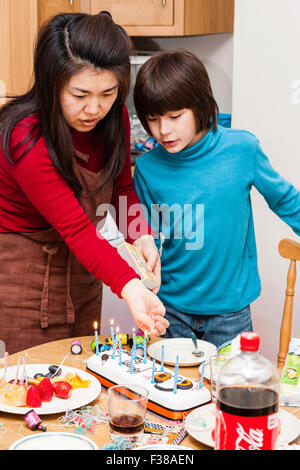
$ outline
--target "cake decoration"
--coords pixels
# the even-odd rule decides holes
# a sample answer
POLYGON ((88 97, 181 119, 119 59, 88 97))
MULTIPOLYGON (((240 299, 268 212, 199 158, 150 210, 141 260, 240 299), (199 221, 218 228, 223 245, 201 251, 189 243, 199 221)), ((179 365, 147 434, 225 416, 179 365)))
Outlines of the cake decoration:
POLYGON ((161 369, 159 370, 164 371, 164 345, 162 345, 161 352, 161 369))
POLYGON ((204 374, 205 366, 206 361, 204 360, 203 360, 201 368, 201 374, 200 383, 200 387, 204 386, 203 385, 204 374))
POLYGON ((152 367, 152 375, 151 382, 152 384, 155 383, 155 364, 156 360, 157 359, 153 358, 152 367))
POLYGON ((179 373, 179 357, 177 354, 176 358, 176 362, 174 370, 174 380, 173 393, 176 394, 177 392, 178 377, 179 373))
POLYGON ((130 385, 141 385, 147 388, 149 392, 148 403, 148 409, 163 417, 173 420, 182 420, 188 412, 211 400, 211 396, 209 390, 197 382, 185 377, 179 373, 179 359, 174 371, 164 367, 163 373, 160 369, 160 365, 156 364, 155 360, 151 361, 144 354, 135 358, 130 350, 123 349, 119 340, 119 346, 114 355, 112 350, 106 352, 105 362, 102 358, 103 354, 99 356, 93 355, 87 360, 86 366, 88 371, 98 378, 102 385, 107 388, 117 384, 125 384, 130 390, 130 385), (173 393, 175 388, 177 393, 173 393))
POLYGON ((157 374, 154 377, 155 381, 158 383, 164 382, 165 381, 171 379, 171 374, 165 372, 161 373, 161 372, 157 374))

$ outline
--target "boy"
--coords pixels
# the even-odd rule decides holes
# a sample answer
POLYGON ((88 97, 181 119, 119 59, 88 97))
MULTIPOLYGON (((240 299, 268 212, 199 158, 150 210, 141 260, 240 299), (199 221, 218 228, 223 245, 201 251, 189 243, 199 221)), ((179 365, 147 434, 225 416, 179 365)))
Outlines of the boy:
POLYGON ((162 283, 158 294, 167 309, 166 318, 171 322, 165 337, 187 337, 194 331, 198 337, 217 346, 237 336, 241 331, 252 331, 250 305, 260 294, 261 285, 257 267, 257 259, 250 191, 253 185, 263 195, 271 209, 300 236, 300 192, 276 172, 263 152, 256 137, 248 131, 223 128, 217 125, 218 107, 214 98, 206 69, 198 58, 188 51, 178 50, 159 53, 149 59, 141 68, 137 77, 134 93, 135 106, 138 116, 146 131, 158 141, 159 146, 138 158, 135 170, 135 186, 141 201, 148 213, 158 246, 160 237, 165 239, 161 247, 162 283))

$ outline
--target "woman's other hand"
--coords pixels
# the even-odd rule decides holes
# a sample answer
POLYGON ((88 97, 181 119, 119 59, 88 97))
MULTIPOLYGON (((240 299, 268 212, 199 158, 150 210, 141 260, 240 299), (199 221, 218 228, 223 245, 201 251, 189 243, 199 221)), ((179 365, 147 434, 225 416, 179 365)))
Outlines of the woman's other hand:
POLYGON ((126 302, 130 310, 136 324, 142 331, 146 331, 152 337, 162 336, 166 331, 166 329, 169 325, 168 320, 164 318, 165 312, 165 308, 159 298, 154 293, 147 289, 141 281, 136 278, 127 283, 122 290, 121 295, 126 302))
POLYGON ((160 288, 161 282, 161 263, 159 253, 154 241, 153 235, 144 235, 133 242, 133 245, 139 249, 146 260, 147 271, 153 272, 158 282, 158 286, 153 289, 153 293, 157 294, 160 288))

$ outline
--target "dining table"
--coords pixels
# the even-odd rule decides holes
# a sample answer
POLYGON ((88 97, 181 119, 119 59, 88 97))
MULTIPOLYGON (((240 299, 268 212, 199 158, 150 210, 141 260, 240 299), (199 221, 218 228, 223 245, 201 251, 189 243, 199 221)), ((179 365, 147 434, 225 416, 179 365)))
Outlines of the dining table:
MULTIPOLYGON (((21 355, 25 360, 27 365, 34 364, 49 364, 58 365, 62 362, 66 366, 88 372, 86 368, 86 363, 89 357, 94 353, 92 349, 93 336, 86 336, 75 338, 69 338, 42 344, 8 356, 8 366, 16 366, 21 355), (80 341, 82 348, 81 353, 75 355, 71 351, 71 346, 74 340, 80 341)), ((24 419, 24 415, 11 413, 0 409, 0 450, 8 450, 15 441, 37 432, 30 429, 24 419)), ((77 431, 76 426, 69 423, 63 420, 64 413, 54 413, 41 415, 42 425, 47 428, 47 432, 59 432, 73 433, 77 431)), ((93 440, 99 449, 106 448, 110 442, 110 434, 108 421, 103 420, 95 426, 92 433, 87 436, 93 440)), ((188 432, 185 432, 179 445, 183 447, 187 447, 193 450, 213 450, 213 447, 207 445, 191 436, 188 432)), ((97 407, 102 410, 104 416, 107 409, 107 389, 102 386, 100 394, 92 402, 87 404, 91 407, 97 407)), ((199 364, 187 367, 179 367, 179 374, 197 381, 201 379, 200 375, 199 364)), ((169 425, 170 422, 160 416, 156 416, 153 412, 147 411, 146 418, 150 421, 162 425, 169 425)), ((287 406, 282 409, 300 419, 300 408, 287 406)), ((202 384, 210 390, 210 382, 205 377, 202 384)), ((149 341, 148 348, 151 343, 162 340, 162 338, 154 338, 149 341)), ((99 341, 105 345, 105 336, 99 335, 99 341)), ((2 377, 1 373, 4 370, 3 359, 0 365, 0 378, 2 377)), ((293 444, 300 444, 300 436, 293 441, 293 444)), ((172 369, 172 365, 167 367, 172 369)))

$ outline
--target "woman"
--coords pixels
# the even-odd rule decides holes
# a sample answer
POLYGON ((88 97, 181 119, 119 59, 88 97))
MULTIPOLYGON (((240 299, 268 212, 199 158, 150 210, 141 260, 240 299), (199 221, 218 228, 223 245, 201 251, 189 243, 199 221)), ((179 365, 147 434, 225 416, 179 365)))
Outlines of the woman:
MULTIPOLYGON (((0 336, 6 343, 6 350, 11 353, 45 342, 69 337, 90 335, 93 321, 100 317, 102 298, 102 280, 117 295, 126 301, 137 325, 156 336, 164 333, 168 323, 164 318, 165 309, 154 293, 146 289, 138 276, 99 233, 95 227, 102 220, 97 214, 98 205, 114 203, 118 215, 119 196, 127 196, 127 207, 139 201, 133 186, 130 169, 129 120, 125 102, 129 87, 130 67, 130 41, 123 29, 115 24, 107 11, 97 15, 63 14, 55 16, 41 28, 36 45, 34 65, 34 83, 29 92, 8 102, 0 111, 0 336)), ((149 226, 137 240, 126 239, 141 249, 154 273, 159 276, 159 258, 149 226)))

